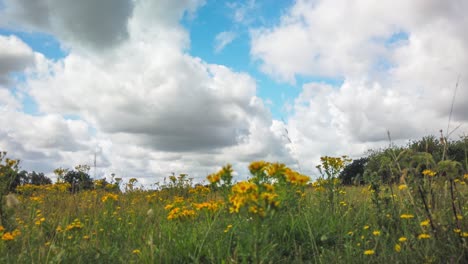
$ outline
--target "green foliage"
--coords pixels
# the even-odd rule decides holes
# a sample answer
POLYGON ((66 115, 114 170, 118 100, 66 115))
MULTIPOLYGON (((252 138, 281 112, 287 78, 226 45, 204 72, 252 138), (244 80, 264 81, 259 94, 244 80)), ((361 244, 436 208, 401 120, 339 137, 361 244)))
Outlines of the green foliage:
POLYGON ((368 157, 364 157, 359 159, 354 160, 350 163, 345 166, 339 175, 339 178, 344 185, 350 185, 354 184, 356 185, 360 184, 361 185, 365 183, 363 176, 364 176, 364 170, 366 165, 369 160, 369 158, 368 157))
POLYGON ((88 174, 90 167, 86 165, 80 165, 76 167, 75 166, 75 170, 71 170, 66 172, 67 173, 63 176, 63 180, 71 185, 70 191, 73 193, 79 192, 79 191, 92 189, 94 186, 93 181, 89 174, 88 174))

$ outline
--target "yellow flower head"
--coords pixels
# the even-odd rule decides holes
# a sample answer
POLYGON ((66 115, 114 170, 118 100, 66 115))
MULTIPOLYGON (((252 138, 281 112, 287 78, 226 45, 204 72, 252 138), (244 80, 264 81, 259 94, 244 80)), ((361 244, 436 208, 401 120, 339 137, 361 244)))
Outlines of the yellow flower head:
POLYGON ((409 219, 414 218, 414 215, 410 214, 403 214, 399 217, 402 219, 409 219))
POLYGON ((425 176, 434 177, 436 174, 437 173, 431 170, 427 169, 425 170, 421 173, 425 176))
POLYGON ((259 172, 262 172, 265 168, 265 167, 269 165, 269 163, 264 161, 254 161, 256 162, 252 162, 249 166, 249 170, 253 175, 259 172))
POLYGON ((135 255, 141 254, 141 251, 138 249, 134 249, 132 252, 132 254, 137 254, 135 255))
POLYGON ((2 240, 7 241, 9 241, 14 240, 14 236, 9 232, 7 232, 2 235, 2 240))
POLYGON ((380 236, 381 232, 377 230, 375 230, 374 232, 373 230, 373 235, 376 236, 380 236))
POLYGON ((401 250, 401 246, 398 244, 396 244, 394 248, 396 252, 400 252, 401 250))
POLYGON ((423 233, 419 235, 418 238, 418 239, 422 240, 420 239, 429 239, 431 236, 429 234, 423 233))
POLYGON ((430 220, 425 220, 421 222, 420 225, 422 227, 424 227, 429 226, 430 222, 430 220))
POLYGON ((404 190, 408 188, 406 184, 402 184, 398 186, 399 191, 400 190, 404 190))
POLYGON ((373 250, 365 250, 364 253, 364 255, 374 255, 375 253, 375 251, 373 250))
POLYGON ((400 237, 398 241, 401 242, 406 242, 407 240, 407 238, 405 237, 400 237))

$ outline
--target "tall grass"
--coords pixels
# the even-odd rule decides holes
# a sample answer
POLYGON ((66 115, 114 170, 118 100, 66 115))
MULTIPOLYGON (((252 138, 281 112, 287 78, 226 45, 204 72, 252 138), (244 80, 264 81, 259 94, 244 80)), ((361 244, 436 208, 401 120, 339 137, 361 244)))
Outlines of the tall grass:
POLYGON ((394 263, 399 262, 468 263, 468 187, 468 174, 451 173, 450 164, 433 168, 418 176, 419 169, 408 167, 406 182, 396 185, 388 185, 377 182, 364 186, 344 187, 335 178, 344 159, 323 159, 322 168, 324 172, 334 166, 337 170, 329 170, 330 175, 315 182, 306 184, 304 176, 278 163, 257 162, 250 165, 251 181, 235 183, 231 182, 229 165, 210 177, 210 186, 192 186, 185 184, 184 177, 175 178, 172 186, 156 191, 134 189, 123 193, 114 193, 99 189, 72 193, 62 184, 41 187, 23 186, 18 188, 20 204, 13 211, 14 225, 0 228, 0 263, 304 263, 394 263))

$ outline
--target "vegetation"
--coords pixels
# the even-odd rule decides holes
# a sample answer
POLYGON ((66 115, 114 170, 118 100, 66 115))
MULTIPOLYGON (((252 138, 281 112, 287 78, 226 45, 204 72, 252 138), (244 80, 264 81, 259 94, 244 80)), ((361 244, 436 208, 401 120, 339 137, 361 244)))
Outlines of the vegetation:
POLYGON ((19 173, 19 161, 7 159, 4 152, 0 157, 1 222, 0 227, 0 263, 123 263, 222 263, 282 262, 347 263, 441 262, 468 263, 468 178, 466 156, 466 139, 442 145, 429 137, 403 148, 394 148, 373 152, 367 157, 353 161, 345 157, 323 157, 318 168, 322 176, 314 181, 280 163, 259 161, 249 164, 250 178, 245 181, 236 181, 230 164, 207 177, 208 185, 193 184, 186 174, 169 176, 169 181, 155 190, 144 190, 136 187, 137 180, 133 179, 124 186, 125 192, 119 190, 120 181, 93 180, 88 176, 89 167, 79 166, 72 171, 56 169, 59 181, 54 184, 33 180, 32 174, 19 173), (18 174, 25 175, 14 190, 16 195, 8 194, 18 174))

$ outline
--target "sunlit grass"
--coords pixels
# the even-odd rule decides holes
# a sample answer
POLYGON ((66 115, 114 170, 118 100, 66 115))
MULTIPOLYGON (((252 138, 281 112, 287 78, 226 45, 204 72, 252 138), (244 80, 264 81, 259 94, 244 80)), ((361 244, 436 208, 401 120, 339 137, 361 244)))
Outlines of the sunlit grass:
MULTIPOLYGON (((454 176, 452 186, 449 180, 431 172, 425 172, 422 184, 431 195, 426 197, 427 210, 419 198, 419 184, 413 183, 388 185, 342 186, 336 178, 335 171, 329 178, 307 183, 309 179, 279 163, 256 162, 250 166, 251 180, 234 183, 229 165, 209 177, 209 186, 183 184, 185 177, 174 178, 172 186, 156 191, 133 189, 123 193, 100 189, 70 193, 64 184, 19 187, 19 203, 12 208, 13 226, 0 228, 0 263, 104 263, 108 262, 153 263, 178 263, 209 262, 213 263, 290 262, 345 263, 443 262, 466 263, 468 254, 468 192, 466 175, 454 176)), ((342 164, 333 160, 332 166, 342 167, 342 164)))

